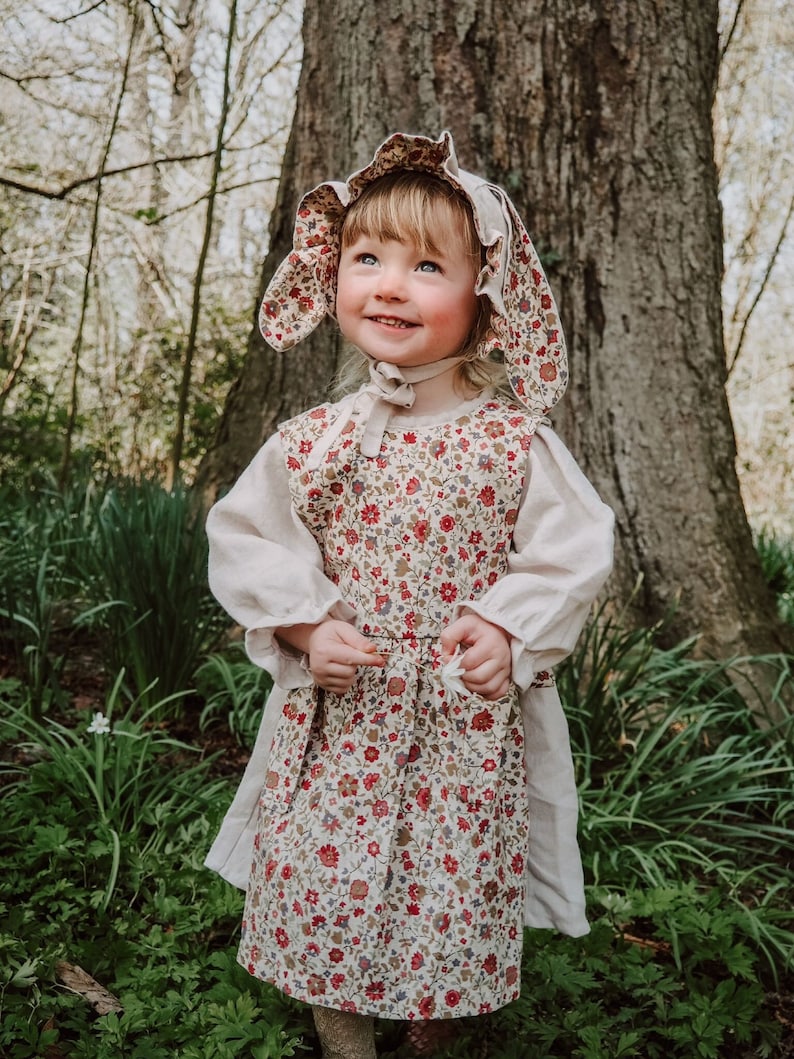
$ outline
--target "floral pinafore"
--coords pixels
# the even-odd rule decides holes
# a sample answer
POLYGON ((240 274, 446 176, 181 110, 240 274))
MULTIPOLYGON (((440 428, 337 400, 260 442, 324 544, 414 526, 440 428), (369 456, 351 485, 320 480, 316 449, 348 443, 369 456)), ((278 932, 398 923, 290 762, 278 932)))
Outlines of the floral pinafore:
POLYGON ((351 421, 316 469, 307 469, 308 456, 327 430, 334 410, 323 406, 287 423, 281 430, 295 510, 318 541, 327 573, 359 615, 358 626, 388 658, 384 669, 363 667, 350 692, 338 697, 311 687, 291 691, 275 735, 261 800, 239 957, 251 973, 306 1002, 390 1018, 440 1018, 488 1012, 514 999, 519 991, 527 821, 522 730, 515 689, 498 701, 456 697, 441 684, 439 635, 456 605, 481 596, 504 572, 521 495, 534 420, 515 406, 495 397, 449 424, 386 431, 379 457, 368 459, 358 452, 359 428, 351 421))

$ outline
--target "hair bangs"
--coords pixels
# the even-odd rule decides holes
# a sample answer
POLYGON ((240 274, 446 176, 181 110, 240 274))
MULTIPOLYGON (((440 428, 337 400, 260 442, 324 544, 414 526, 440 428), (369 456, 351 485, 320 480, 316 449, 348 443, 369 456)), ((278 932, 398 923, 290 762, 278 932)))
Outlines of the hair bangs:
POLYGON ((427 174, 408 171, 401 171, 383 177, 373 183, 349 208, 343 220, 341 239, 343 249, 363 236, 414 244, 421 253, 439 254, 448 243, 449 228, 461 232, 468 257, 472 258, 473 267, 479 270, 481 250, 469 204, 446 182, 427 174))

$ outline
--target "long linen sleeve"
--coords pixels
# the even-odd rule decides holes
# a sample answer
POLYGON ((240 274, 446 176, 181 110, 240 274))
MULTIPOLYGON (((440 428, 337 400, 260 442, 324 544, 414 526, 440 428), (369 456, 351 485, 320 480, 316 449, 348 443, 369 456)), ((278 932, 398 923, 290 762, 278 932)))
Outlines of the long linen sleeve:
POLYGON ((528 688, 537 673, 552 668, 572 651, 593 601, 612 569, 614 521, 612 511, 602 502, 562 442, 549 427, 540 426, 532 440, 528 461, 527 485, 515 528, 507 574, 475 602, 468 602, 458 609, 470 610, 505 629, 512 636, 513 678, 520 689, 528 688))
POLYGON ((246 649, 252 661, 269 671, 281 688, 292 688, 309 685, 312 681, 296 653, 281 645, 275 635, 276 628, 300 624, 315 624, 328 617, 351 621, 356 616, 353 608, 343 600, 337 586, 324 575, 322 555, 312 535, 295 514, 289 490, 286 463, 278 433, 268 440, 228 494, 215 504, 208 515, 206 527, 209 541, 209 584, 214 595, 234 620, 245 629, 246 649))

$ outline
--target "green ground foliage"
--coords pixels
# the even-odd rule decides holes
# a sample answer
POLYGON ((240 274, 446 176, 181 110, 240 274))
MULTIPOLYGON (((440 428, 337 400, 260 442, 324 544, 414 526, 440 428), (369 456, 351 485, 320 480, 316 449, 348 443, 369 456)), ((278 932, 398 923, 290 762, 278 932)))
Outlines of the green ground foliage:
MULTIPOLYGON (((186 493, 142 483, 116 482, 61 492, 41 487, 0 494, 0 779, 4 854, 0 885, 0 1056, 12 1058, 76 1056, 88 1059, 267 1059, 320 1055, 307 1009, 250 978, 235 960, 242 895, 201 865, 253 741, 269 678, 249 664, 205 590, 205 539, 186 493), (84 971, 104 993, 74 983, 74 967, 84 971)), ((485 1020, 461 1020, 459 1038, 442 1055, 499 1059, 561 1059, 791 1057, 794 1025, 793 726, 760 731, 731 681, 731 663, 696 661, 690 642, 663 648, 659 629, 631 630, 601 612, 558 677, 570 720, 582 805, 581 830, 592 932, 580 940, 534 930, 526 934, 522 998, 485 1020)), ((758 546, 786 617, 794 586, 791 546, 766 538, 758 546)), ((380 1054, 403 1056, 402 1026, 378 1023, 380 1054)), ((767 659, 786 683, 794 658, 767 659)))

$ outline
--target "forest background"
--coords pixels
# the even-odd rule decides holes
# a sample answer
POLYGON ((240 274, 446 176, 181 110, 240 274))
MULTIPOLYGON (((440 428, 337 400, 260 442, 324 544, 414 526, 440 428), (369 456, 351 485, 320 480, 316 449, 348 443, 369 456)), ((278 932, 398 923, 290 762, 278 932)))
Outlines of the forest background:
MULTIPOLYGON (((246 1056, 271 1059, 317 1049, 305 1012, 252 982, 233 963, 240 896, 201 868, 201 858, 249 750, 268 679, 247 663, 206 591, 204 534, 197 532, 190 486, 198 480, 203 498, 227 485, 236 470, 225 456, 231 397, 278 407, 281 373, 263 395, 249 386, 245 368, 258 355, 252 327, 269 238, 291 224, 295 147, 318 165, 330 145, 305 139, 312 86, 300 90, 302 8, 296 2, 0 2, 0 766, 6 834, 13 850, 0 883, 0 1054, 12 1056, 246 1056)), ((791 691, 791 654, 775 654, 760 697, 770 709, 762 732, 737 689, 731 659, 696 656, 697 626, 683 640, 657 611, 644 627, 621 616, 626 597, 602 611, 559 676, 576 755, 592 934, 584 943, 534 939, 527 947, 525 980, 538 984, 485 1031, 492 1057, 791 1056, 794 1043, 791 722, 782 702, 791 691)), ((724 235, 722 293, 725 368, 743 502, 782 622, 794 624, 794 467, 792 322, 794 43, 784 0, 730 0, 720 10, 719 73, 713 122, 724 235)), ((324 4, 306 0, 309 66, 315 75, 324 44, 354 52, 365 30, 322 37, 324 4)), ((624 4, 582 2, 548 9, 550 19, 610 10, 617 32, 627 27, 624 4)), ((703 25, 712 6, 643 3, 643 14, 677 11, 703 25)), ((237 420, 253 446, 265 420, 255 407, 237 420)), ((674 532, 670 492, 652 513, 662 532, 674 532)), ((383 1054, 401 1054, 399 1032, 380 1026, 383 1054)), ((322 393, 310 352, 294 370, 322 393)), ((419 0, 405 8, 424 18, 434 5, 419 0)), ((475 7, 463 4, 452 21, 475 20, 475 7)), ((395 55, 385 58, 393 76, 405 73, 395 55)), ((451 1055, 472 1055, 466 1034, 451 1055)), ((554 270, 554 250, 540 246, 554 270)))
MULTIPOLYGON (((0 469, 6 477, 45 467, 67 478, 74 460, 92 472, 189 479, 212 441, 224 400, 244 358, 286 137, 289 132, 301 54, 299 3, 236 4, 234 34, 229 36, 229 10, 221 4, 128 5, 33 2, 21 8, 4 0, 0 62, 0 231, 0 469)), ((737 469, 752 526, 791 533, 794 492, 792 313, 792 128, 794 121, 791 30, 782 3, 771 0, 733 1, 721 10, 722 56, 714 121, 724 227, 724 324, 729 396, 739 454, 737 469)))

